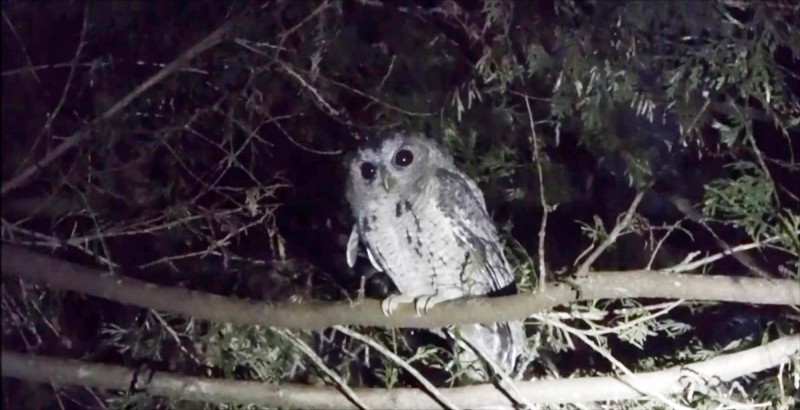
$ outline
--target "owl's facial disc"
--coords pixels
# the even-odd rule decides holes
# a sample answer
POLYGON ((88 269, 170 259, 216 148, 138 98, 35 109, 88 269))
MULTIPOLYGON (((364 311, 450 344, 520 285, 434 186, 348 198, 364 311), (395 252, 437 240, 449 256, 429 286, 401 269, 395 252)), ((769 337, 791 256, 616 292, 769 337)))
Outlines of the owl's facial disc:
POLYGON ((430 154, 429 147, 417 137, 413 137, 397 134, 380 141, 379 145, 367 145, 359 151, 358 160, 351 165, 351 178, 365 195, 369 193, 375 194, 384 193, 403 197, 415 195, 420 188, 420 181, 424 180, 430 169, 429 164, 430 154))
POLYGON ((417 183, 420 177, 424 175, 427 153, 424 146, 413 139, 403 138, 397 138, 387 142, 382 148, 380 156, 379 174, 385 192, 402 196, 413 195, 418 188, 417 183))

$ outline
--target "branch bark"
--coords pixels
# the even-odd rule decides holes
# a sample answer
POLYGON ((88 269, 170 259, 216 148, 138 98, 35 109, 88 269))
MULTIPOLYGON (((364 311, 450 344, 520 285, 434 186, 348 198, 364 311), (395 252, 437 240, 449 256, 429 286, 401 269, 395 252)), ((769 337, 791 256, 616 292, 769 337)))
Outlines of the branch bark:
POLYGON ((461 299, 436 305, 426 315, 417 316, 412 305, 402 305, 389 317, 382 315, 378 300, 367 299, 359 303, 314 301, 298 303, 271 304, 225 297, 208 293, 161 286, 67 262, 15 246, 1 245, 2 275, 12 275, 56 289, 73 291, 144 308, 155 309, 212 321, 296 329, 318 330, 337 325, 354 325, 392 327, 436 328, 442 326, 515 320, 548 310, 556 306, 582 300, 629 298, 661 298, 777 305, 800 305, 800 283, 790 280, 665 273, 656 271, 591 272, 579 276, 569 285, 557 284, 540 293, 524 293, 506 297, 461 299))
MULTIPOLYGON (((150 395, 197 401, 220 403, 254 403, 279 407, 325 409, 355 408, 353 404, 336 388, 290 384, 275 384, 182 376, 165 373, 155 373, 147 386, 140 386, 150 395)), ((800 335, 792 335, 740 352, 722 355, 709 360, 659 371, 637 374, 637 379, 663 394, 679 394, 689 385, 696 391, 790 362, 791 356, 800 353, 800 335)), ((61 385, 82 385, 95 388, 122 390, 128 389, 134 374, 132 370, 119 366, 29 355, 2 350, 2 376, 18 378, 33 382, 50 383, 61 385)), ((630 386, 628 376, 528 381, 516 383, 520 392, 533 403, 582 403, 609 400, 623 400, 641 398, 642 394, 630 386)), ((369 408, 418 409, 439 408, 439 404, 422 390, 411 388, 396 388, 389 390, 377 388, 353 389, 369 408)), ((509 399, 492 384, 439 389, 442 394, 459 407, 468 408, 511 406, 509 399)))

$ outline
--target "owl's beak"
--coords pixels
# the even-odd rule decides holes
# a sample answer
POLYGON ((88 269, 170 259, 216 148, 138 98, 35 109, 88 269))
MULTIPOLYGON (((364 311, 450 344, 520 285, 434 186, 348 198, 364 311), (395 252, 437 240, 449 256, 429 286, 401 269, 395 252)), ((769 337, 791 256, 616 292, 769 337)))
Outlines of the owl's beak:
POLYGON ((397 183, 396 179, 390 174, 387 172, 383 172, 382 175, 382 182, 383 186, 387 192, 390 192, 397 183))

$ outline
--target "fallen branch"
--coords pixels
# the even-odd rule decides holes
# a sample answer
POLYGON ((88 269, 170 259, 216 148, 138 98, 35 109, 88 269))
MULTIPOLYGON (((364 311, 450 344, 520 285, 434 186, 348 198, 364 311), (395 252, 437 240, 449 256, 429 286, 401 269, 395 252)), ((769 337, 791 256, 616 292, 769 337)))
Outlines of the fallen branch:
MULTIPOLYGON (((220 403, 250 403, 292 408, 335 409, 354 408, 352 403, 336 388, 293 384, 275 384, 181 376, 165 373, 155 373, 149 383, 140 387, 148 394, 179 399, 220 403)), ((659 371, 636 374, 636 379, 664 395, 679 394, 689 387, 696 391, 754 373, 788 363, 793 355, 800 354, 800 335, 792 335, 740 352, 722 355, 709 360, 659 371)), ((133 370, 120 366, 28 355, 4 350, 2 354, 2 376, 23 379, 31 382, 52 383, 59 385, 80 385, 95 388, 121 390, 128 389, 134 374, 133 370)), ((642 394, 630 386, 628 376, 542 380, 516 383, 520 391, 531 403, 583 403, 608 400, 624 400, 642 398, 642 394)), ((358 388, 353 390, 369 408, 418 409, 439 408, 438 403, 422 390, 411 388, 395 388, 390 390, 378 388, 358 388)), ((438 389, 442 394, 459 407, 468 408, 511 406, 509 399, 492 384, 438 389)))
POLYGON ((631 298, 660 298, 776 305, 800 305, 800 284, 793 280, 663 273, 655 271, 592 272, 579 276, 568 285, 556 284, 541 292, 532 294, 524 293, 506 297, 461 299, 436 305, 426 315, 417 316, 412 305, 402 305, 389 317, 383 315, 378 300, 366 299, 358 303, 316 301, 312 302, 271 304, 225 297, 202 292, 166 287, 70 263, 16 246, 2 245, 0 252, 3 275, 13 275, 58 290, 69 290, 144 308, 160 310, 206 320, 247 325, 259 325, 293 329, 319 330, 336 325, 354 325, 392 327, 434 328, 443 326, 515 320, 580 300, 631 298))

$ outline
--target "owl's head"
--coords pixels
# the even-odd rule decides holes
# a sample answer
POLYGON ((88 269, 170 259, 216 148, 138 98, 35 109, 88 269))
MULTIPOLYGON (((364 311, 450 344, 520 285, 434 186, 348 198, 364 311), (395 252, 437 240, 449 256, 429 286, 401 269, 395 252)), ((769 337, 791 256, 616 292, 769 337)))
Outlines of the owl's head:
POLYGON ((453 168, 452 158, 437 142, 418 135, 399 132, 390 132, 375 137, 364 143, 353 156, 348 165, 349 176, 348 181, 348 200, 355 206, 368 199, 374 199, 388 196, 398 196, 404 198, 413 198, 423 187, 428 178, 434 175, 435 170, 439 168, 453 168))

